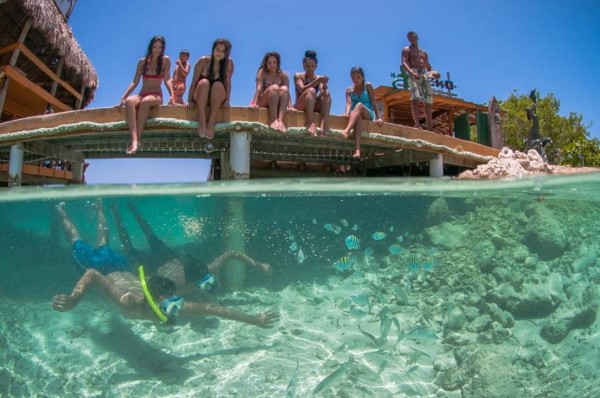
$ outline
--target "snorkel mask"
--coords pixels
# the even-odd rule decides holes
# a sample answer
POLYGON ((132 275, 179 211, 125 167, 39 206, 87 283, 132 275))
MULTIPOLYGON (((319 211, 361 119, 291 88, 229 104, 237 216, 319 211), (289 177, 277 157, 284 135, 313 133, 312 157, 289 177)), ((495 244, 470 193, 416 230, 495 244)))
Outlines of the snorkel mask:
POLYGON ((182 307, 183 307, 184 301, 183 297, 176 295, 163 299, 160 307, 161 311, 168 317, 171 322, 175 319, 182 307))
POLYGON ((196 282, 197 287, 204 291, 208 292, 212 291, 214 287, 215 281, 214 275, 210 273, 208 273, 202 278, 196 282))

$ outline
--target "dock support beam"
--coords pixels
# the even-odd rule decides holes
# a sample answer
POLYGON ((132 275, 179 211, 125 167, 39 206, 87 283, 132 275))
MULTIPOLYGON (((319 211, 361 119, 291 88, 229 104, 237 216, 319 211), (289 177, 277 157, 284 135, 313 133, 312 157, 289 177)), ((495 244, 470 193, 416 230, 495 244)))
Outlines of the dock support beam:
MULTIPOLYGON (((2 112, 6 98, 10 82, 9 78, 6 76, 0 89, 0 113, 2 112)), ((19 38, 17 42, 19 44, 23 44, 33 22, 31 18, 28 18, 25 23, 19 38)), ((15 48, 11 56, 9 64, 10 66, 14 67, 16 64, 21 50, 19 48, 15 48)))
POLYGON ((437 158, 429 160, 429 167, 430 177, 440 178, 443 177, 443 155, 439 153, 438 152, 437 157, 437 158))
POLYGON ((17 187, 21 186, 22 177, 23 161, 23 157, 24 153, 23 144, 17 144, 12 146, 11 145, 10 156, 9 170, 8 183, 8 187, 17 187))
POLYGON ((251 133, 243 132, 232 132, 230 136, 230 158, 231 174, 230 178, 235 180, 248 179, 250 178, 250 155, 251 133))

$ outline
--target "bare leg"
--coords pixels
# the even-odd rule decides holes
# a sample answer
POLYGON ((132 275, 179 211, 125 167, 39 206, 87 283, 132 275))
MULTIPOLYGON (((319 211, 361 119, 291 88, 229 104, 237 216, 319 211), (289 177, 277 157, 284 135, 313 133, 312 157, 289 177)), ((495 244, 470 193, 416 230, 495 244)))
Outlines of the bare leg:
POLYGON ((411 100, 411 111, 414 122, 416 124, 413 126, 419 129, 422 129, 422 126, 420 125, 419 112, 418 102, 413 100, 412 102, 411 100))
POLYGON ((138 144, 137 127, 137 121, 136 117, 137 111, 141 101, 141 97, 137 95, 127 97, 125 102, 126 114, 126 118, 129 129, 131 136, 131 143, 127 151, 128 154, 132 151, 137 151, 138 144))
POLYGON ((65 235, 71 244, 77 240, 81 239, 79 232, 66 212, 65 207, 65 202, 61 202, 55 207, 59 217, 60 215, 61 222, 65 235))
POLYGON ((432 124, 432 105, 430 104, 425 103, 425 112, 426 118, 427 128, 429 131, 433 131, 432 124))
POLYGON ((279 86, 275 85, 271 85, 268 89, 267 97, 268 95, 268 105, 270 117, 270 126, 272 129, 279 130, 279 121, 277 117, 278 113, 278 105, 280 102, 279 86))
POLYGON ((362 119, 362 115, 361 111, 363 108, 367 109, 360 103, 355 106, 355 107, 350 113, 349 120, 348 124, 344 131, 341 133, 344 138, 348 138, 350 134, 350 131, 354 128, 355 130, 355 125, 360 117, 362 119))
POLYGON ((104 212, 102 200, 98 198, 94 204, 97 214, 98 221, 97 226, 97 247, 103 246, 107 244, 108 240, 108 231, 106 219, 104 212))
POLYGON ((354 128, 354 134, 355 150, 353 153, 352 157, 355 158, 361 158, 360 144, 363 121, 363 119, 361 115, 356 121, 354 128))
POLYGON ((210 94, 210 98, 211 114, 208 123, 206 135, 207 138, 210 139, 214 138, 216 119, 219 111, 225 99, 226 95, 226 91, 224 85, 218 81, 213 83, 210 94))
POLYGON ((117 204, 113 203, 111 206, 111 210, 116 223, 117 229, 118 234, 124 249, 128 256, 132 256, 137 255, 137 251, 131 242, 130 237, 125 227, 119 212, 117 204))
POLYGON ((161 98, 156 95, 148 95, 141 100, 138 111, 136 126, 136 135, 135 139, 132 139, 132 144, 130 148, 127 152, 129 154, 135 154, 139 148, 139 144, 144 126, 148 117, 149 113, 151 107, 161 105, 161 98))
POLYGON ((231 250, 224 253, 212 261, 207 267, 210 273, 215 274, 225 265, 226 261, 230 259, 234 259, 239 260, 265 273, 266 274, 270 274, 272 271, 270 264, 258 262, 253 259, 244 253, 239 251, 231 250))
POLYGON ((206 79, 201 79, 197 84, 194 91, 193 98, 197 101, 198 111, 198 134, 200 138, 205 138, 207 133, 206 126, 206 106, 207 106, 210 89, 210 82, 206 79))
POLYGON ((161 261, 168 261, 176 258, 176 256, 172 249, 171 249, 160 239, 156 236, 149 224, 133 204, 130 201, 127 205, 128 209, 131 211, 143 232, 147 240, 153 255, 160 258, 161 261))
POLYGON ((283 119, 287 111, 287 109, 290 99, 289 89, 285 86, 279 88, 279 110, 278 114, 279 130, 282 132, 287 132, 287 129, 284 123, 283 119))
POLYGON ((306 115, 306 125, 308 133, 312 136, 316 136, 316 129, 315 120, 314 114, 317 101, 316 90, 311 88, 302 93, 305 97, 304 102, 305 106, 304 108, 306 115))
POLYGON ((322 119, 321 124, 321 135, 324 136, 328 134, 329 128, 329 118, 331 106, 331 98, 329 90, 325 88, 319 95, 318 100, 319 104, 318 108, 320 111, 322 119))

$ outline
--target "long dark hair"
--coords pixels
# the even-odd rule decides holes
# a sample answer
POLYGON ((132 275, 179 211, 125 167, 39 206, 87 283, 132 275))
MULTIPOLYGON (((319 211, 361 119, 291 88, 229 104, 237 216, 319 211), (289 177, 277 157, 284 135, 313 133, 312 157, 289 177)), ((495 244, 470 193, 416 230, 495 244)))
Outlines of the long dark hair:
POLYGON ((143 74, 146 74, 148 66, 150 62, 151 58, 153 44, 159 40, 162 44, 162 50, 160 55, 157 61, 157 67, 156 74, 161 75, 163 71, 163 63, 164 53, 166 49, 166 43, 165 38, 159 35, 153 37, 150 41, 148 46, 143 69, 143 74))
POLYGON ((263 70, 264 73, 267 74, 268 70, 267 66, 268 58, 272 56, 276 58, 277 62, 277 72, 280 74, 282 72, 280 68, 281 63, 280 54, 276 52, 269 52, 267 53, 266 53, 263 59, 259 68, 259 70, 263 70))
POLYGON ((232 46, 228 40, 220 38, 213 42, 211 53, 211 58, 208 73, 209 80, 212 81, 214 76, 213 64, 214 60, 214 51, 218 44, 223 44, 225 47, 225 54, 224 58, 220 61, 219 66, 219 75, 221 79, 225 82, 226 80, 229 58, 232 46))

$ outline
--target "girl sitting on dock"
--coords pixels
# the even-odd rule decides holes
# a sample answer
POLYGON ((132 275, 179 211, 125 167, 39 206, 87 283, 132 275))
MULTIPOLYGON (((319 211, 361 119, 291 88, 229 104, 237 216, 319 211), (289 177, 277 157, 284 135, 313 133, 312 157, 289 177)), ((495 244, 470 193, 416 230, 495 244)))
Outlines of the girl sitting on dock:
POLYGON ((161 105, 163 101, 161 86, 161 81, 163 81, 169 92, 171 101, 174 101, 173 91, 170 79, 170 61, 169 57, 164 55, 166 45, 165 40, 162 36, 154 36, 151 40, 148 46, 146 56, 139 60, 133 80, 129 85, 122 98, 120 105, 126 107, 127 122, 132 138, 131 144, 126 151, 127 154, 135 154, 139 148, 139 143, 144 125, 148 117, 149 111, 151 107, 161 105), (142 87, 140 93, 135 95, 129 96, 139 83, 141 77, 142 79, 142 87))
POLYGON ((351 78, 354 84, 346 89, 346 108, 343 116, 350 118, 347 126, 341 134, 344 138, 348 138, 351 130, 354 130, 355 151, 353 153, 352 158, 361 158, 360 146, 360 142, 363 120, 374 120, 380 125, 383 123, 379 115, 378 109, 375 105, 373 86, 370 82, 365 82, 364 70, 360 67, 353 67, 351 70, 351 78))
POLYGON ((288 109, 293 110, 290 100, 289 87, 289 78, 287 73, 283 72, 280 68, 281 61, 280 56, 277 52, 268 52, 264 57, 256 75, 256 90, 250 106, 255 108, 262 107, 268 107, 270 116, 269 121, 271 128, 283 132, 287 131, 283 118, 288 109))
POLYGON ((325 136, 329 129, 329 114, 331 106, 331 98, 327 85, 329 78, 326 76, 319 76, 315 74, 317 66, 317 52, 309 50, 305 52, 305 56, 303 62, 304 73, 300 72, 295 74, 294 78, 296 94, 296 102, 294 107, 298 110, 306 112, 306 124, 309 135, 313 136, 317 136, 317 131, 314 118, 314 111, 321 112, 321 135, 325 136))
POLYGON ((201 57, 197 62, 195 66, 188 100, 190 109, 198 108, 198 135, 202 138, 213 139, 216 120, 219 109, 229 107, 229 103, 231 90, 231 79, 234 69, 234 65, 232 60, 229 55, 232 47, 229 41, 221 38, 214 41, 212 48, 211 55, 201 57), (210 115, 207 124, 206 115, 206 106, 210 104, 210 115))

